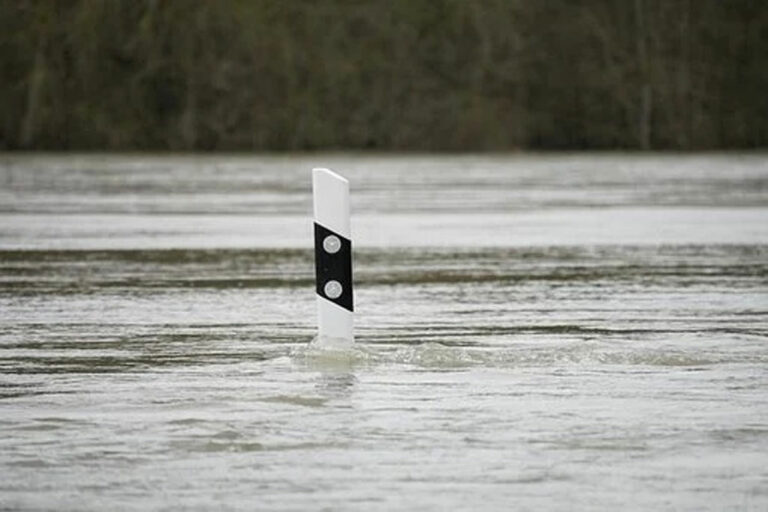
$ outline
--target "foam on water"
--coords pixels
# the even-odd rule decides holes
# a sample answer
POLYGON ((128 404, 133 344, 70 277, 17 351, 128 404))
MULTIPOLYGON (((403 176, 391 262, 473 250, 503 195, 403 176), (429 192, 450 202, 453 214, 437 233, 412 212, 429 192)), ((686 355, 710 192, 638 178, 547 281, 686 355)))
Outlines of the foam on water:
POLYGON ((293 360, 319 369, 348 369, 368 365, 389 365, 394 364, 444 370, 475 367, 513 369, 518 367, 547 368, 569 367, 632 366, 667 367, 704 367, 715 364, 742 363, 768 363, 768 354, 759 355, 724 352, 703 352, 697 349, 640 347, 629 343, 619 347, 612 344, 585 341, 561 345, 523 343, 520 348, 478 347, 467 347, 453 346, 431 341, 404 345, 379 343, 373 344, 358 343, 335 346, 327 346, 313 341, 309 345, 292 349, 290 355, 293 360))

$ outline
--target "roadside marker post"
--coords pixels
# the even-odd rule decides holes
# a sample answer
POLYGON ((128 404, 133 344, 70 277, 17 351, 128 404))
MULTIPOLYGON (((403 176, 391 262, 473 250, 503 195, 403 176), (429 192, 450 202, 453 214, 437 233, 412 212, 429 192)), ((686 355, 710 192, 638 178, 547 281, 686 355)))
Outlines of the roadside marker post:
POLYGON ((319 345, 336 346, 350 345, 354 342, 353 329, 353 311, 352 247, 351 240, 349 188, 348 180, 326 168, 314 168, 312 172, 314 215, 314 238, 316 294, 318 317, 318 341, 319 345))

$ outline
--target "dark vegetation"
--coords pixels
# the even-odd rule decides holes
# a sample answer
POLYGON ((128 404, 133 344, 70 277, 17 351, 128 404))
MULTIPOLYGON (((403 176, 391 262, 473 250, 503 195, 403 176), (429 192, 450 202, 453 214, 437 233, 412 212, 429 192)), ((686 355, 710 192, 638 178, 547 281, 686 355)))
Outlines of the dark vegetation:
POLYGON ((151 0, 0 0, 0 149, 69 150, 304 150, 327 149, 425 150, 592 149, 707 149, 768 147, 768 1, 764 0, 151 0))

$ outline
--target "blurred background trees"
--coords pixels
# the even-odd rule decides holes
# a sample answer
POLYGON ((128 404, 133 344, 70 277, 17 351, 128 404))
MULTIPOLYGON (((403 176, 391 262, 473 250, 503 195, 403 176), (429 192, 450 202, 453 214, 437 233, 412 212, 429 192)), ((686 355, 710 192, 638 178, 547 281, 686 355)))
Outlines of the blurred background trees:
POLYGON ((618 149, 672 149, 681 150, 766 147, 768 143, 768 3, 764 0, 269 0, 0 0, 0 148, 67 150, 278 150, 353 149, 398 150, 618 149))

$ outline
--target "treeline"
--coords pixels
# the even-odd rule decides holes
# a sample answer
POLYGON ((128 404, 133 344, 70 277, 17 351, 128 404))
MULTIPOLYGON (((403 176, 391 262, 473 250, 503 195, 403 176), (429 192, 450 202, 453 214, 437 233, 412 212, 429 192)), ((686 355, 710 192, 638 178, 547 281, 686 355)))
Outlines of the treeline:
POLYGON ((0 149, 91 150, 305 150, 328 149, 425 150, 592 149, 698 149, 768 147, 768 2, 764 0, 377 0, 0 0, 0 149))

